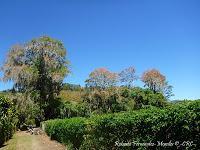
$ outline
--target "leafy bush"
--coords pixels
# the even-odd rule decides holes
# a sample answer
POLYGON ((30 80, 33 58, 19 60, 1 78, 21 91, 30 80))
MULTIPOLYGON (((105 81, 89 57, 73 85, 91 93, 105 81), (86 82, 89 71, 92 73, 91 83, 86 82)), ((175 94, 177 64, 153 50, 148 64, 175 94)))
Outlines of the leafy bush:
POLYGON ((200 137, 199 131, 200 119, 200 101, 196 101, 198 102, 193 102, 187 103, 183 105, 177 105, 170 107, 166 109, 159 109, 155 108, 131 112, 129 113, 121 113, 113 115, 107 115, 99 117, 94 120, 95 124, 93 127, 92 132, 89 137, 86 141, 85 145, 89 145, 87 141, 88 139, 89 143, 92 143, 89 148, 108 149, 116 148, 115 143, 116 141, 123 142, 130 142, 134 141, 142 143, 149 142, 166 141, 164 142, 173 141, 181 141, 179 142, 188 141, 192 141, 197 144, 200 137))
POLYGON ((169 103, 162 93, 154 92, 148 89, 144 89, 137 87, 132 88, 122 87, 114 87, 116 88, 111 88, 103 90, 93 90, 86 92, 83 98, 84 103, 87 105, 91 113, 96 114, 110 113, 114 113, 122 111, 129 111, 133 110, 146 108, 151 107, 157 107, 161 108, 166 107, 169 103))
POLYGON ((11 101, 5 97, 4 96, 0 96, 0 146, 6 141, 11 138, 14 132, 15 128, 16 121, 17 121, 15 117, 13 105, 11 101))
POLYGON ((73 118, 69 119, 65 119, 61 120, 61 119, 54 120, 50 120, 43 123, 44 124, 46 133, 52 138, 50 139, 54 139, 62 143, 64 143, 68 145, 72 145, 73 148, 78 148, 82 144, 83 138, 83 137, 86 133, 86 129, 85 118, 73 118))
MULTIPOLYGON (((161 141, 166 142, 173 141, 171 142, 179 141, 180 143, 186 141, 193 141, 194 145, 191 146, 190 149, 198 149, 199 147, 198 142, 199 144, 200 134, 199 130, 200 124, 200 100, 198 100, 169 106, 163 109, 152 107, 146 109, 142 109, 137 111, 127 112, 102 115, 97 115, 92 117, 88 119, 80 118, 76 118, 61 120, 52 120, 44 122, 45 124, 45 131, 54 139, 67 144, 71 143, 74 148, 85 149, 133 149, 133 147, 117 147, 115 142, 128 142, 153 143, 157 143, 157 141, 161 141)), ((179 147, 155 147, 152 149, 170 149, 168 148, 174 149, 178 148, 183 149, 180 144, 179 147)), ((142 147, 144 149, 149 149, 149 147, 142 147)), ((134 147, 134 149, 139 149, 140 147, 134 147)))
POLYGON ((62 119, 66 118, 77 117, 85 117, 89 116, 89 112, 87 106, 83 103, 73 103, 69 101, 65 101, 67 102, 61 102, 60 107, 59 105, 59 109, 60 115, 58 117, 62 119))
POLYGON ((130 92, 130 97, 134 102, 135 100, 135 109, 139 109, 150 106, 153 106, 161 108, 167 106, 168 103, 166 99, 163 94, 158 92, 154 93, 154 92, 148 89, 144 89, 136 87, 137 88, 133 88, 130 92))
POLYGON ((16 112, 16 115, 18 119, 17 126, 19 129, 24 130, 27 128, 22 129, 22 128, 27 126, 28 125, 33 125, 37 124, 36 121, 37 117, 38 119, 40 115, 40 111, 39 104, 35 103, 34 100, 38 96, 34 96, 36 95, 36 92, 34 90, 33 92, 29 91, 30 92, 22 93, 11 93, 6 95, 13 101, 16 112))
POLYGON ((108 88, 110 89, 102 90, 94 90, 86 92, 83 98, 84 103, 88 106, 89 112, 91 112, 93 114, 98 114, 111 113, 123 111, 125 110, 124 104, 117 88, 108 88))

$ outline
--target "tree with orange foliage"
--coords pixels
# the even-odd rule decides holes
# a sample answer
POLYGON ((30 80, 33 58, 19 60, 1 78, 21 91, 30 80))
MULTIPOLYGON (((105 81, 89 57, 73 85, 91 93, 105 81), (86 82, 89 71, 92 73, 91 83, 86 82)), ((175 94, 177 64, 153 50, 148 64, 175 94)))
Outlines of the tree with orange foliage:
POLYGON ((162 89, 165 85, 166 81, 166 77, 159 72, 159 71, 155 69, 150 69, 152 70, 145 71, 142 76, 141 80, 145 83, 145 87, 146 86, 155 93, 161 91, 162 89))
POLYGON ((117 73, 114 73, 105 68, 99 68, 97 69, 96 69, 92 72, 90 73, 89 77, 90 78, 85 81, 87 87, 91 87, 101 89, 105 89, 116 85, 118 78, 118 77, 117 73))
POLYGON ((159 72, 159 71, 155 69, 150 69, 152 70, 145 71, 142 76, 141 80, 145 83, 145 87, 146 86, 155 93, 158 92, 162 93, 168 100, 171 96, 174 96, 173 92, 172 94, 172 89, 173 87, 167 83, 169 82, 166 81, 166 77, 159 72))

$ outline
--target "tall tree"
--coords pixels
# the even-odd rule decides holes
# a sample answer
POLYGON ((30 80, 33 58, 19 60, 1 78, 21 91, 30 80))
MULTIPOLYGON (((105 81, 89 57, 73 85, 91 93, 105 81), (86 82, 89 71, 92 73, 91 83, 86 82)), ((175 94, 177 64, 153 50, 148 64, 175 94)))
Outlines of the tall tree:
POLYGON ((167 83, 169 82, 166 81, 166 77, 159 72, 159 71, 155 69, 150 69, 152 70, 149 70, 143 73, 141 80, 145 83, 145 87, 146 86, 155 93, 158 92, 162 93, 165 97, 167 99, 168 99, 172 96, 174 96, 173 92, 172 94, 172 89, 173 87, 167 83))
POLYGON ((165 85, 166 81, 166 77, 159 72, 159 71, 155 69, 150 69, 152 70, 145 71, 142 76, 141 80, 145 83, 145 87, 146 86, 155 93, 156 92, 158 92, 162 90, 162 89, 165 85))
POLYGON ((92 72, 90 73, 89 77, 90 78, 85 81, 87 87, 91 87, 101 89, 105 89, 116 85, 118 79, 118 75, 117 74, 110 71, 105 68, 99 68, 97 69, 96 69, 92 72))
POLYGON ((4 65, 2 69, 4 73, 4 81, 12 80, 14 83, 15 90, 22 92, 27 92, 27 90, 31 91, 34 90, 39 93, 39 99, 40 109, 44 109, 46 117, 50 117, 51 113, 48 106, 52 103, 52 99, 55 99, 55 95, 59 93, 62 82, 65 76, 69 73, 68 66, 68 62, 66 59, 66 50, 63 44, 59 41, 46 36, 44 36, 39 38, 31 40, 31 41, 26 43, 22 45, 13 46, 9 51, 8 56, 4 65))
POLYGON ((136 72, 134 67, 133 66, 128 68, 127 68, 123 70, 119 73, 119 78, 121 83, 124 83, 126 86, 131 87, 135 79, 136 81, 137 78, 135 74, 135 72, 136 72))

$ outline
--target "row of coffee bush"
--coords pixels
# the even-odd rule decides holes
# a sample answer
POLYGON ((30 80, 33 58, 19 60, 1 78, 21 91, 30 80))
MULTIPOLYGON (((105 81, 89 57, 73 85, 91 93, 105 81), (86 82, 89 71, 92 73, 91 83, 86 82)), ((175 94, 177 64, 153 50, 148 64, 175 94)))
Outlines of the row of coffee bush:
POLYGON ((7 98, 3 96, 0 96, 0 148, 4 143, 5 141, 9 140, 12 136, 15 130, 16 123, 16 119, 13 105, 11 101, 7 98))
POLYGON ((130 112, 119 113, 94 116, 90 118, 75 118, 59 120, 50 120, 43 123, 43 127, 47 134, 53 139, 65 144, 70 148, 75 149, 144 149, 187 149, 185 148, 194 149, 199 149, 199 145, 200 134, 199 130, 200 126, 200 100, 192 101, 184 102, 180 104, 173 104, 173 105, 163 109, 155 108, 151 108, 130 112))

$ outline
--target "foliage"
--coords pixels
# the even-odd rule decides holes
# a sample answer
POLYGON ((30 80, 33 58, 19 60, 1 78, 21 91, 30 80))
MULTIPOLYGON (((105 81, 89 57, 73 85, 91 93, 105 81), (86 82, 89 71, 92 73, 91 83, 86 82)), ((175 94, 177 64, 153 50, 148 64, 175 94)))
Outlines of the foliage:
POLYGON ((90 73, 89 77, 90 78, 85 81, 86 83, 86 87, 98 88, 99 89, 104 89, 115 86, 117 82, 118 78, 117 74, 110 71, 105 68, 99 68, 97 69, 96 69, 92 72, 90 73))
POLYGON ((120 79, 121 83, 124 83, 127 87, 131 87, 134 80, 138 79, 137 78, 135 74, 136 71, 134 67, 130 67, 125 69, 119 73, 119 81, 120 79))
POLYGON ((15 109, 14 109, 12 101, 4 96, 0 95, 0 146, 6 141, 11 138, 15 130, 16 120, 17 122, 15 115, 15 109))
POLYGON ((17 124, 18 128, 21 128, 22 125, 35 125, 36 123, 36 118, 39 118, 40 114, 39 105, 36 103, 34 103, 34 99, 32 98, 35 98, 37 93, 36 94, 33 90, 32 92, 20 93, 15 93, 7 94, 8 96, 12 101, 14 105, 16 112, 16 117, 18 118, 18 122, 17 124))
POLYGON ((135 109, 139 109, 144 108, 151 106, 153 106, 161 108, 167 106, 168 104, 167 100, 165 98, 162 93, 155 93, 152 91, 148 89, 136 88, 138 87, 134 88, 130 91, 130 96, 135 103, 135 109))
POLYGON ((59 97, 60 98, 64 101, 70 101, 68 102, 78 103, 82 102, 82 97, 85 93, 85 91, 78 91, 74 90, 76 91, 72 90, 62 90, 61 92, 60 90, 59 97))
POLYGON ((100 90, 95 90, 89 91, 84 95, 83 99, 84 103, 88 106, 90 113, 99 114, 113 112, 118 112, 123 110, 123 107, 119 93, 117 88, 108 88, 110 89, 100 90))
POLYGON ((158 70, 154 69, 150 70, 149 70, 143 73, 142 78, 142 80, 149 89, 155 92, 159 92, 161 90, 165 83, 166 77, 159 72, 158 70))
POLYGON ((72 84, 68 83, 64 83, 62 86, 62 90, 66 90, 75 91, 81 91, 82 89, 80 85, 72 84))
POLYGON ((41 113, 44 111, 45 118, 52 118, 51 112, 52 104, 55 102, 51 102, 56 99, 56 95, 58 95, 61 89, 61 85, 64 78, 69 72, 68 67, 68 63, 66 60, 66 50, 63 44, 59 41, 46 36, 44 36, 39 38, 31 40, 32 41, 26 43, 22 45, 13 46, 8 53, 8 57, 2 69, 4 73, 4 81, 12 80, 14 83, 15 90, 19 92, 35 91, 39 94, 39 98, 36 99, 40 107, 41 113))
POLYGON ((155 93, 148 89, 144 89, 136 87, 135 88, 119 87, 117 88, 111 88, 103 90, 94 90, 90 91, 90 90, 83 96, 83 100, 86 105, 87 105, 90 112, 91 113, 99 114, 106 113, 111 113, 123 111, 128 111, 138 109, 140 109, 152 106, 159 107, 164 107, 168 105, 168 103, 166 99, 162 94, 163 93, 155 93))
POLYGON ((83 136, 85 135, 85 126, 86 128, 85 119, 83 118, 70 118, 72 119, 56 120, 51 120, 44 122, 43 122, 45 126, 45 130, 48 135, 53 139, 68 145, 73 145, 71 146, 75 149, 79 147, 80 147, 84 138, 83 136))
POLYGON ((145 71, 142 76, 141 79, 145 84, 145 86, 146 86, 155 93, 158 92, 163 93, 164 96, 168 99, 172 96, 174 96, 173 92, 172 94, 172 89, 173 87, 167 83, 169 82, 166 81, 166 77, 159 72, 159 71, 155 69, 150 69, 152 70, 145 71))
POLYGON ((66 118, 77 117, 85 117, 89 116, 89 114, 88 107, 83 103, 74 103, 67 101, 66 102, 62 102, 59 107, 59 109, 60 115, 59 113, 58 118, 62 118, 62 119, 66 118))
POLYGON ((165 84, 162 90, 163 95, 168 99, 173 96, 174 96, 172 89, 173 89, 173 86, 168 84, 168 82, 165 82, 165 84))
MULTIPOLYGON (((143 109, 138 111, 111 114, 96 116, 87 119, 81 118, 76 118, 60 120, 52 120, 44 122, 45 126, 45 131, 54 139, 67 144, 72 143, 74 148, 85 149, 137 149, 142 147, 128 147, 117 147, 115 142, 128 142, 153 143, 157 143, 157 141, 172 142, 178 141, 181 143, 185 141, 193 141, 193 145, 188 149, 198 149, 200 145, 199 146, 200 131, 199 133, 200 119, 200 100, 195 101, 172 105, 164 109, 154 108, 143 109), (76 136, 77 140, 74 140, 76 136)), ((175 149, 182 149, 186 147, 179 146, 169 147, 175 149)), ((168 147, 151 147, 154 149, 168 149, 168 147)), ((149 147, 143 147, 141 148, 145 149, 149 149, 149 147)))

